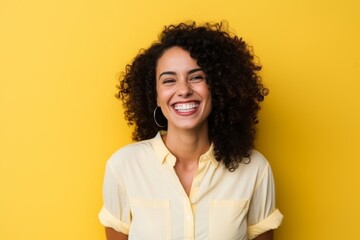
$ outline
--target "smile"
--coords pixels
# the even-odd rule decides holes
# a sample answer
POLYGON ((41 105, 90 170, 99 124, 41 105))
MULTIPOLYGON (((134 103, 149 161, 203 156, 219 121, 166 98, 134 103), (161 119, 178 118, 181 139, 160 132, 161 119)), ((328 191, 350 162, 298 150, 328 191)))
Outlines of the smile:
POLYGON ((174 109, 179 112, 189 112, 195 110, 199 105, 199 103, 197 102, 191 102, 187 103, 177 103, 173 105, 174 109))

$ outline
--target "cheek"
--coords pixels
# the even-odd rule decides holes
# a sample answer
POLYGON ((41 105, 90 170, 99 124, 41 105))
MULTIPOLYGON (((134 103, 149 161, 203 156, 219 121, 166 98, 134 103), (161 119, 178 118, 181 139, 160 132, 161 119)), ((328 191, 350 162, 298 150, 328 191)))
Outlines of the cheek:
POLYGON ((156 100, 157 98, 157 103, 160 107, 161 104, 166 104, 166 103, 169 99, 169 91, 164 91, 166 90, 159 88, 161 89, 157 89, 157 95, 156 100))
POLYGON ((157 89, 156 90, 156 98, 157 106, 161 105, 160 104, 159 95, 157 89))
POLYGON ((204 91, 203 94, 203 95, 207 102, 208 107, 210 110, 211 112, 212 108, 212 94, 210 90, 208 89, 204 91))
POLYGON ((206 84, 203 85, 198 87, 200 88, 197 89, 197 92, 201 95, 203 99, 208 99, 206 100, 211 101, 212 95, 211 91, 208 85, 206 84))
POLYGON ((156 93, 155 91, 156 97, 156 101, 158 106, 160 106, 160 102, 162 102, 160 100, 161 96, 158 96, 160 95, 158 94, 162 92, 160 91, 159 90, 158 84, 156 84, 155 89, 156 93))

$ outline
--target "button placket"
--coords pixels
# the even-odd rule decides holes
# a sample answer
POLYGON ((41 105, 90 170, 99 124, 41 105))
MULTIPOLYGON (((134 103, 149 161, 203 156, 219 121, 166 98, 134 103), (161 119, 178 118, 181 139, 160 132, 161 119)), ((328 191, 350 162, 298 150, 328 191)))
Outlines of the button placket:
POLYGON ((185 229, 184 234, 185 234, 184 238, 187 239, 194 239, 194 216, 192 210, 192 208, 189 202, 189 198, 187 197, 185 198, 184 199, 184 219, 185 229))

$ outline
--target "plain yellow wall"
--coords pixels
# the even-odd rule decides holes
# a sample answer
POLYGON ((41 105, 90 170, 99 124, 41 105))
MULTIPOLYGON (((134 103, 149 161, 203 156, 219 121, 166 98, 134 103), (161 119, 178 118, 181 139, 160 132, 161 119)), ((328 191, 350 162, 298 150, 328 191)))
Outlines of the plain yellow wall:
POLYGON ((170 1, 60 0, 56 1, 42 0, 23 1, 0 0, 0 236, 2 240, 77 239, 104 239, 103 228, 96 218, 101 206, 101 189, 105 161, 117 149, 130 141, 130 130, 123 119, 121 104, 114 97, 117 75, 142 47, 147 47, 157 36, 163 25, 185 20, 210 21, 228 20, 232 30, 243 37, 251 44, 264 67, 262 77, 270 92, 261 112, 257 148, 265 154, 272 165, 277 185, 277 203, 285 217, 283 224, 276 234, 278 240, 352 239, 358 235, 360 205, 360 126, 360 62, 360 9, 358 0, 305 0, 281 1, 197 0, 170 1))

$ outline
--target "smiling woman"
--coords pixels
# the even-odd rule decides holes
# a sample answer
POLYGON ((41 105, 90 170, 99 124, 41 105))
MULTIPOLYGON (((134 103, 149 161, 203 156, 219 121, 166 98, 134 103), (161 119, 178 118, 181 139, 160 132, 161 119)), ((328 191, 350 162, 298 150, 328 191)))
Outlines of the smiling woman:
POLYGON ((211 111, 211 94, 206 81, 206 76, 204 72, 197 64, 196 60, 192 58, 188 52, 179 47, 172 47, 165 52, 158 60, 156 70, 157 75, 156 78, 157 104, 161 109, 167 120, 167 131, 174 132, 177 136, 181 131, 191 129, 201 131, 207 135, 208 131, 208 117, 211 111))
POLYGON ((228 33, 222 24, 207 24, 199 26, 194 23, 186 24, 166 26, 158 41, 148 49, 142 51, 127 68, 120 84, 119 98, 123 100, 127 120, 136 127, 132 137, 139 142, 126 146, 115 153, 107 163, 104 185, 104 205, 99 215, 101 221, 106 228, 107 239, 232 239, 272 239, 272 231, 281 224, 282 216, 275 206, 274 182, 270 165, 260 153, 253 149, 259 105, 267 93, 256 72, 262 68, 253 62, 253 55, 243 40, 228 33), (160 125, 157 119, 157 112, 162 113, 166 120, 166 124, 160 125))

